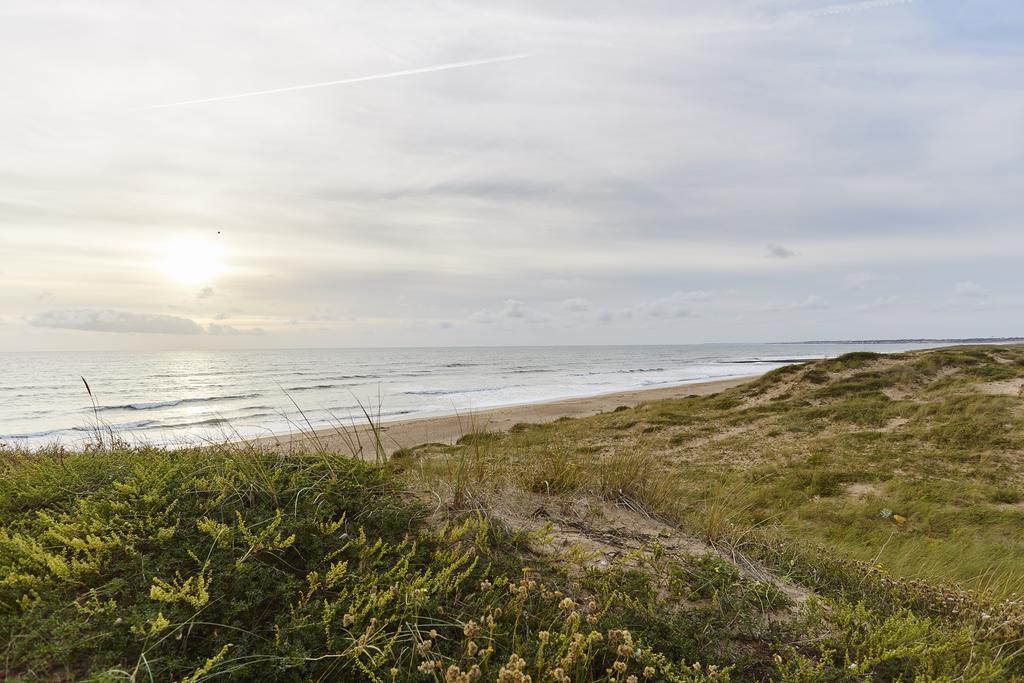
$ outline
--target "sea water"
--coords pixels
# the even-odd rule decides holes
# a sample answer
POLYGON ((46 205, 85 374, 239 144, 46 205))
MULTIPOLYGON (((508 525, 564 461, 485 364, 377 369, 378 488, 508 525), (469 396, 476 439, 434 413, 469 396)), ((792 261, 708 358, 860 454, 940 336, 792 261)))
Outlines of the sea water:
POLYGON ((0 443, 33 448, 58 442, 74 449, 86 444, 97 420, 127 441, 170 445, 232 438, 277 435, 308 428, 364 421, 363 408, 382 421, 473 411, 495 407, 756 375, 798 360, 829 357, 856 350, 888 352, 924 347, 920 344, 723 344, 652 346, 319 349, 154 352, 0 353, 0 443), (89 382, 91 398, 82 378, 89 382))

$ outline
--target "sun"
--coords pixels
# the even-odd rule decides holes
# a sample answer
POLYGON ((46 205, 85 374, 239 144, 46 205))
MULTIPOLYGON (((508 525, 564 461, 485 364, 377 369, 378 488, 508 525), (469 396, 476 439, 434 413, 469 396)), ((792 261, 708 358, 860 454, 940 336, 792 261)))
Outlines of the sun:
POLYGON ((160 245, 159 269, 172 279, 182 284, 195 285, 208 283, 224 272, 221 249, 213 243, 196 239, 182 239, 160 245))

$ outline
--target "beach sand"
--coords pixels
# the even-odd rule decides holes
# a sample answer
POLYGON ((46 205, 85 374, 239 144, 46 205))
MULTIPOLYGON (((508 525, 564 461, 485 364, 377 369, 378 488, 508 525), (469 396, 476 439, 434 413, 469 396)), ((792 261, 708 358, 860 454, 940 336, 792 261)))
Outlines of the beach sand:
MULTIPOLYGON (((453 444, 465 434, 473 432, 498 432, 507 430, 517 423, 544 423, 567 417, 583 417, 613 410, 620 406, 633 407, 647 402, 693 395, 710 395, 749 381, 757 375, 641 390, 627 391, 541 403, 517 405, 442 416, 420 418, 382 423, 379 429, 383 448, 387 453, 428 443, 453 444)), ((365 421, 357 420, 354 426, 347 423, 345 430, 331 428, 316 430, 313 434, 300 432, 256 439, 250 442, 262 448, 293 450, 320 448, 333 451, 350 452, 362 445, 362 457, 373 457, 375 453, 374 437, 365 421)))

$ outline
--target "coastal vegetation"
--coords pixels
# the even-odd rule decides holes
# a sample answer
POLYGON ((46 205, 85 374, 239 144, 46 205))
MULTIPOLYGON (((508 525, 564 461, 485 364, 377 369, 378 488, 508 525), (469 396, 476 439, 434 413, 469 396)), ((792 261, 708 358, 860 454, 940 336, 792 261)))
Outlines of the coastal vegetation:
POLYGON ((0 450, 0 666, 6 680, 96 680, 781 681, 1001 681, 1024 677, 1024 478, 1024 346, 975 346, 891 355, 859 353, 784 368, 715 395, 674 399, 546 424, 523 424, 503 433, 473 432, 454 444, 426 444, 389 453, 376 439, 372 462, 315 446, 288 454, 247 442, 174 451, 125 445, 98 431, 96 446, 83 452, 0 450))

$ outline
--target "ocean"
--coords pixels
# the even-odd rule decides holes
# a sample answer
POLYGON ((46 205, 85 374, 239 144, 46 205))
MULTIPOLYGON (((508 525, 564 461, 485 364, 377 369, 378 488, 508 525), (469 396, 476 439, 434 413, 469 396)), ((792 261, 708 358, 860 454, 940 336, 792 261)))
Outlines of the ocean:
POLYGON ((362 421, 361 404, 385 421, 435 415, 760 374, 797 360, 830 357, 857 350, 888 352, 927 347, 923 344, 722 344, 646 346, 322 349, 150 352, 0 353, 0 445, 35 448, 56 443, 79 449, 88 442, 95 416, 127 442, 179 445, 231 438, 278 435, 307 428, 307 419, 316 428, 362 421), (96 403, 95 410, 81 377, 88 381, 96 403))

